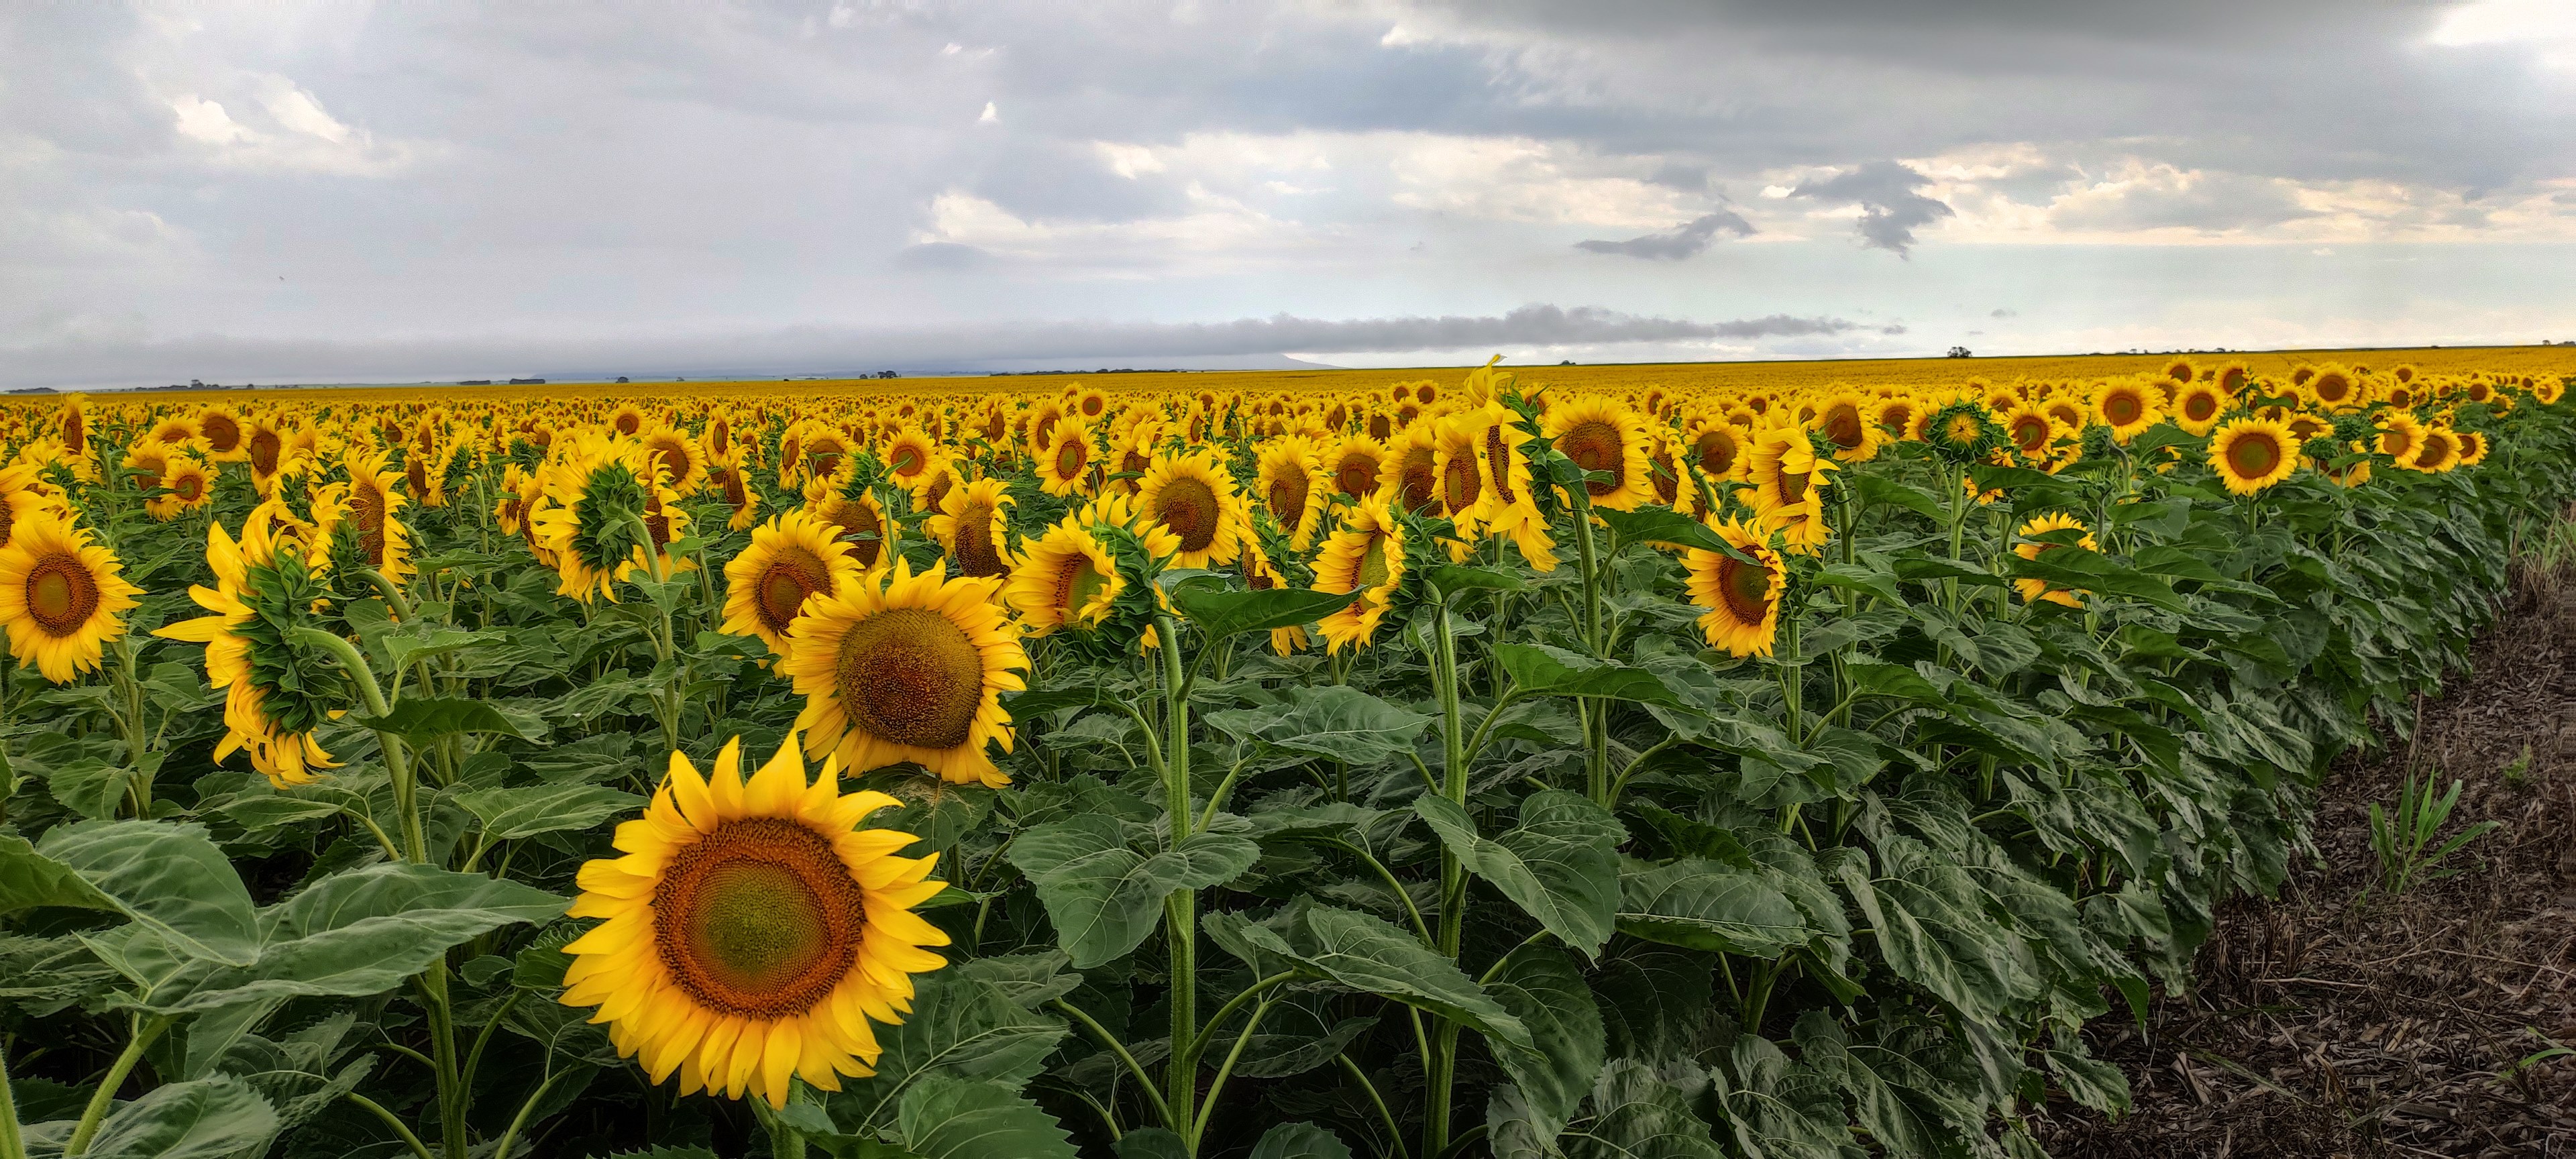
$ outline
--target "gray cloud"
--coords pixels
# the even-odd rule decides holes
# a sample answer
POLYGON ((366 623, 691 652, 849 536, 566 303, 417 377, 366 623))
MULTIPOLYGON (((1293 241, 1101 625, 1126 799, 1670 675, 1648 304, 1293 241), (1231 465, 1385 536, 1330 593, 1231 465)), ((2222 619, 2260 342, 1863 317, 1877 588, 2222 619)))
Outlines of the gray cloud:
POLYGON ((1895 161, 1878 161, 1821 181, 1804 181, 1792 190, 1793 195, 1836 204, 1858 203, 1864 212, 1856 225, 1865 247, 1887 249, 1904 257, 1915 242, 1913 230, 1955 213, 1948 204, 1913 192, 1930 181, 1922 173, 1895 161))
POLYGON ((730 375, 758 377, 844 373, 882 368, 947 370, 1038 366, 1083 367, 1108 358, 1129 366, 1298 353, 1392 353, 1500 348, 1582 347, 1904 334, 1903 326, 1864 324, 1836 317, 1775 315, 1718 322, 1643 316, 1599 308, 1531 304, 1494 316, 1407 316, 1335 320, 1282 315, 1207 323, 1071 322, 895 327, 798 326, 771 330, 611 340, 514 336, 348 341, 260 340, 207 336, 161 341, 82 337, 0 351, 0 385, 74 387, 154 385, 194 379, 216 382, 401 382, 525 376, 730 375))
POLYGON ((1720 209, 1668 230, 1620 241, 1585 240, 1574 243, 1576 248, 1595 253, 1620 255, 1648 259, 1678 260, 1694 256, 1706 250, 1721 230, 1742 237, 1756 233, 1755 227, 1734 211, 1720 209))

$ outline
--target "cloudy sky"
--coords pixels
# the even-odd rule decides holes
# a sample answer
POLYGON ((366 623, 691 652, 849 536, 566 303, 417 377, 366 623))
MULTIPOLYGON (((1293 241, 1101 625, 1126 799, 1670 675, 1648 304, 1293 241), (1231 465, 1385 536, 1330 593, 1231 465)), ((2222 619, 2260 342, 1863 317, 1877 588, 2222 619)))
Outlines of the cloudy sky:
POLYGON ((263 3, 240 6, 0 5, 0 385, 376 380, 572 374, 806 374, 874 369, 1427 363, 1928 354, 1961 343, 1982 353, 2576 339, 2576 12, 2570 0, 1482 0, 1476 3, 672 2, 634 5, 263 3))

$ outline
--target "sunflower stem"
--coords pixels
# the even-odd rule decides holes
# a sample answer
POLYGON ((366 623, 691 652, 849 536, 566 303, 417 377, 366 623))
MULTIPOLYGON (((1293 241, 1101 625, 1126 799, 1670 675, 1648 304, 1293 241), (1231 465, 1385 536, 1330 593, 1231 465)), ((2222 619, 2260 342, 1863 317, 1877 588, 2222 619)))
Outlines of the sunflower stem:
POLYGON ((4 1052, 0 1052, 0 1159, 27 1159, 27 1153, 8 1077, 4 1052))
POLYGON ((408 623, 416 619, 414 608, 401 588, 378 569, 365 568, 359 570, 359 576, 376 588, 398 620, 408 623))
POLYGON ((115 1093, 123 1084, 144 1052, 175 1021, 172 1016, 158 1016, 147 1019, 138 1014, 133 1017, 128 1044, 109 1068, 84 1110, 62 1152, 66 1156, 79 1156, 87 1151, 112 1104, 115 1093))
MULTIPOLYGON (((1468 789, 1466 749, 1459 692, 1455 644, 1445 598, 1434 599, 1434 677, 1441 703, 1444 756, 1444 783, 1439 787, 1444 797, 1463 809, 1468 789)), ((1436 1036, 1428 1079, 1424 1152, 1437 1155, 1448 1143, 1459 1024, 1444 1019, 1436 1036)), ((1462 944, 1466 896, 1466 872, 1457 854, 1444 843, 1441 855, 1441 883, 1439 953, 1454 960, 1462 944)))
MULTIPOLYGON (((1170 1055, 1164 1099, 1172 1129, 1188 1143, 1190 1152, 1195 1154, 1197 1074, 1195 991, 1195 891, 1179 890, 1165 902, 1169 957, 1170 1055)), ((1158 611, 1155 618, 1168 700, 1168 721, 1164 751, 1166 788, 1171 847, 1176 848, 1189 836, 1191 816, 1188 690, 1181 657, 1179 632, 1171 614, 1158 611)))

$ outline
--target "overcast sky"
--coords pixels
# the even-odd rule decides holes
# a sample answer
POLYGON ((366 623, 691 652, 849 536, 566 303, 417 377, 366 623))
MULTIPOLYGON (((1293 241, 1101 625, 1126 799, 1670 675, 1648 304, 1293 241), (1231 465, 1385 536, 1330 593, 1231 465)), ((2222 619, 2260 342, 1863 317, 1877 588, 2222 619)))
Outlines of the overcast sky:
POLYGON ((0 385, 375 380, 577 374, 799 374, 894 368, 1428 363, 1930 354, 1960 343, 1983 353, 2576 339, 2576 0, 1586 0, 1580 3, 1022 3, 300 4, 0 4, 0 385))

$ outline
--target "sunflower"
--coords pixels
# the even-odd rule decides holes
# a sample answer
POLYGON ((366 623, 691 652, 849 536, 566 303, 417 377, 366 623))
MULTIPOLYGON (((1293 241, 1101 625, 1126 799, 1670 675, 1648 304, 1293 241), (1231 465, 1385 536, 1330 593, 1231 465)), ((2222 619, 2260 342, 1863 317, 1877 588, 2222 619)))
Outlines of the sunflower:
POLYGON ((1519 424, 1518 416, 1498 402, 1488 402, 1453 419, 1470 430, 1478 448, 1481 493, 1473 516, 1489 536, 1508 536, 1535 571, 1552 572, 1558 563, 1545 516, 1537 508, 1525 447, 1534 437, 1519 424))
POLYGON ((836 763, 828 756, 811 782, 792 734, 747 782, 741 775, 740 739, 726 743, 706 778, 679 752, 641 819, 618 826, 619 857, 590 860, 577 873, 582 892, 568 915, 606 920, 568 944, 563 1005, 593 1008, 622 1056, 634 1056, 656 1084, 678 1072, 682 1095, 704 1090, 734 1098, 755 1093, 783 1109, 794 1077, 823 1090, 839 1090, 841 1076, 870 1076, 881 1051, 869 1022, 899 1024, 916 994, 912 976, 947 964, 925 947, 947 945, 949 938, 910 910, 946 887, 927 878, 937 857, 895 857, 918 838, 900 830, 861 828, 868 816, 900 803, 882 792, 838 793, 836 763))
POLYGON ((1060 627, 1092 628, 1106 618, 1125 586, 1110 552, 1081 517, 1075 515, 1024 543, 1003 596, 1018 613, 1023 630, 1030 636, 1045 636, 1060 627))
POLYGON ((2230 395, 2213 382, 2203 381, 2180 386, 2172 403, 2174 422, 2184 430, 2195 436, 2206 436, 2218 423, 2230 399, 2230 395))
POLYGON ((2485 459, 2491 447, 2491 441, 2481 432, 2473 430, 2457 430, 2451 432, 2458 442, 2459 456, 2456 465, 2464 467, 2477 465, 2485 459))
POLYGON ((63 684, 99 667, 103 644, 125 635, 124 613, 135 607, 142 590, 120 578, 121 564, 110 549, 91 542, 90 533, 57 513, 40 510, 14 524, 6 547, 0 547, 0 625, 5 623, 11 651, 21 668, 34 666, 52 683, 63 684))
POLYGON ((1343 646, 1366 647, 1389 610, 1405 575, 1404 530, 1394 517, 1384 495, 1364 500, 1346 514, 1343 525, 1326 540, 1315 562, 1312 590, 1331 593, 1352 592, 1351 603, 1324 616, 1318 625, 1330 653, 1338 653, 1343 646))
POLYGON ((1876 457, 1886 439, 1879 425, 1871 419, 1869 401, 1859 392, 1847 389, 1832 393, 1817 402, 1815 414, 1806 423, 1810 431, 1824 437, 1834 448, 1830 453, 1839 461, 1847 464, 1866 462, 1876 457))
POLYGON ((2135 382, 2104 383, 2095 394, 2092 405, 2094 419, 2110 429, 2115 440, 2124 444, 2162 419, 2161 402, 2150 386, 2135 382))
POLYGON ((2215 432, 2207 453, 2208 461, 2231 494, 2252 495, 2285 479, 2295 470, 2298 459, 2296 443, 2285 424, 2247 416, 2229 422, 2215 432))
POLYGON ((1929 412, 1919 399, 1901 393, 1879 400, 1873 407, 1873 423, 1892 432, 1897 440, 1920 439, 1922 435, 1921 426, 1929 412))
MULTIPOLYGON (((2077 546, 2086 551, 2097 551, 2098 547, 2086 526, 2069 514, 2055 513, 2032 519, 2021 525, 2017 533, 2026 539, 2052 532, 2072 529, 2084 532, 2077 546)), ((2045 581, 2033 578, 2017 578, 2012 583, 2024 602, 2045 601, 2071 607, 2083 607, 2081 597, 2090 593, 2084 590, 2071 590, 2053 587, 2045 581)), ((2061 548, 2068 545, 2049 542, 2023 542, 2014 547, 2015 555, 2026 560, 2035 560, 2045 551, 2061 548)))
POLYGON ((1543 429, 1557 450, 1588 473, 1604 473, 1611 477, 1605 481, 1584 483, 1592 506, 1625 512, 1654 498, 1645 452, 1646 433, 1642 417, 1623 402, 1601 396, 1577 395, 1548 410, 1543 429))
POLYGON ((620 404, 614 411, 606 424, 610 431, 617 435, 632 437, 641 434, 649 421, 646 415, 637 407, 631 404, 620 404))
POLYGON ((1014 504, 1003 481, 985 478, 952 489, 928 521, 930 530, 964 577, 1001 577, 1010 573, 1005 540, 1007 513, 1014 504))
POLYGON ((164 494, 146 501, 146 513, 157 522, 167 522, 185 512, 203 509, 211 504, 213 497, 213 483, 206 465, 187 455, 172 455, 165 463, 157 481, 164 494))
POLYGON ((902 487, 915 498, 916 506, 925 506, 920 501, 945 459, 936 440, 919 428, 907 426, 896 433, 881 451, 889 480, 902 487))
POLYGON ((639 441, 647 453, 657 460, 662 470, 662 482, 677 498, 693 496, 707 480, 707 464, 697 441, 684 432, 671 427, 658 425, 643 435, 639 441))
POLYGON ((647 565, 652 536, 643 524, 650 504, 653 476, 660 470, 638 444, 601 441, 583 448, 549 472, 546 485, 549 506, 534 515, 538 542, 555 555, 555 568, 561 581, 557 591, 587 603, 596 595, 616 601, 615 584, 647 565))
POLYGON ((1198 568, 1234 563, 1241 555, 1243 511, 1233 478, 1212 450, 1202 450, 1183 454, 1160 456, 1140 481, 1138 505, 1143 514, 1179 538, 1179 553, 1168 566, 1198 568))
POLYGON ((2424 425, 2407 412, 2392 410, 2383 413, 2375 424, 2379 432, 2374 441, 2373 450, 2402 463, 2411 454, 2421 449, 2424 439, 2424 425))
POLYGON ((2421 447, 2409 458, 2399 460, 2399 465, 2421 472, 2438 473, 2450 471, 2459 465, 2461 458, 2460 446, 2457 437, 2450 428, 2436 425, 2424 429, 2421 447))
POLYGON ((834 596, 860 581, 861 569, 851 555, 851 544, 837 536, 837 529, 807 511, 788 511, 754 530, 750 545, 724 567, 727 586, 720 631, 735 635, 759 637, 775 655, 786 656, 788 632, 809 600, 834 596))
POLYGON ((1723 648, 1736 658, 1773 655, 1780 598, 1785 586, 1785 573, 1779 556, 1768 547, 1762 534, 1737 519, 1712 524, 1712 528, 1727 543, 1756 562, 1750 563, 1725 553, 1694 548, 1684 554, 1692 602, 1709 610, 1697 620, 1711 647, 1723 648))
POLYGON ((1394 509, 1424 515, 1435 510, 1439 502, 1437 434, 1434 423, 1422 422, 1406 426, 1389 444, 1387 461, 1381 477, 1381 491, 1394 509))
POLYGON ((2303 384, 2308 396, 2321 406, 2329 410, 2342 410, 2362 404, 2362 387, 2355 373, 2339 365, 2330 364, 2319 369, 2303 384))
POLYGON ((2004 414, 2000 422, 2013 450, 2026 459, 2038 459, 2046 456, 2062 433, 2055 420, 2043 409, 2023 403, 2004 414))
POLYGON ((1452 554, 1462 558, 1468 544, 1482 535, 1476 513, 1484 507, 1483 471, 1480 462, 1483 432, 1475 412, 1469 412, 1424 425, 1431 430, 1433 452, 1434 510, 1451 521, 1458 537, 1452 554))
POLYGON ((243 443, 247 431, 240 415, 230 407, 212 406, 201 411, 197 417, 196 424, 200 436, 205 439, 216 462, 240 461, 245 458, 243 443))
POLYGON ((1702 426, 1690 437, 1689 458, 1700 474, 1712 483, 1741 480, 1748 464, 1745 433, 1740 429, 1719 421, 1712 421, 1702 426))
POLYGON ((401 476, 385 467, 386 452, 350 449, 342 464, 349 477, 348 483, 327 485, 315 498, 315 526, 323 542, 335 544, 344 536, 349 537, 356 559, 400 586, 414 573, 410 562, 411 532, 397 514, 408 502, 400 487, 401 476))
POLYGON ((991 601, 1002 582, 993 578, 947 577, 943 562, 915 576, 908 561, 897 560, 891 572, 812 603, 790 631, 789 654, 779 669, 808 700, 795 725, 812 748, 834 752, 852 774, 907 761, 918 763, 950 782, 1001 786, 1010 780, 987 755, 988 743, 1012 744, 1008 715, 999 707, 999 693, 1026 687, 1016 670, 1028 667, 1016 628, 991 601))
POLYGON ((1336 493, 1352 499, 1362 499, 1377 493, 1387 449, 1377 439, 1364 435, 1353 435, 1343 438, 1323 460, 1336 493))
POLYGON ((1308 437, 1292 435, 1267 442, 1258 453, 1256 482, 1263 505, 1290 540, 1292 547, 1301 553, 1310 547, 1323 520, 1329 485, 1316 445, 1308 437))
POLYGON ((1775 427, 1759 436, 1749 457, 1749 473, 1754 485, 1752 504, 1767 529, 1782 533, 1788 549, 1806 554, 1822 546, 1831 533, 1824 516, 1820 475, 1839 469, 1832 460, 1814 454, 1806 431, 1794 426, 1775 427))
POLYGON ((1057 421, 1045 446, 1034 448, 1036 475, 1045 492, 1050 495, 1063 496, 1089 493, 1089 481, 1097 465, 1097 454, 1092 442, 1090 424, 1078 417, 1069 416, 1057 421))
POLYGON ((720 496, 731 512, 726 526, 733 531, 750 527, 758 521, 760 494, 751 484, 745 467, 739 462, 728 458, 710 458, 707 467, 706 486, 720 496))
POLYGON ((330 684, 310 678, 334 662, 294 637, 295 628, 317 626, 313 609, 327 594, 304 545, 275 527, 276 506, 264 505, 248 518, 238 543, 219 523, 210 524, 206 557, 219 586, 191 588, 192 599, 213 614, 157 629, 155 636, 205 645, 204 663, 210 687, 226 689, 225 736, 213 753, 218 765, 236 751, 248 750, 255 768, 280 789, 310 782, 336 764, 314 737, 314 729, 346 707, 321 693, 330 684))
POLYGON ((837 537, 849 545, 851 557, 863 571, 875 571, 888 559, 897 528, 889 522, 874 495, 864 490, 845 492, 826 480, 818 479, 806 485, 803 510, 834 529, 837 537))

